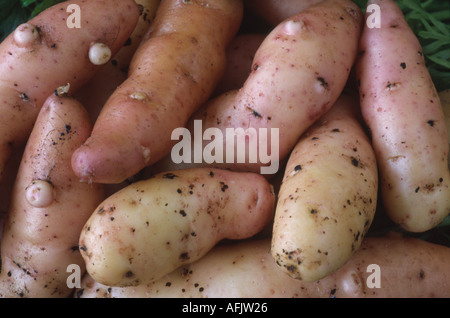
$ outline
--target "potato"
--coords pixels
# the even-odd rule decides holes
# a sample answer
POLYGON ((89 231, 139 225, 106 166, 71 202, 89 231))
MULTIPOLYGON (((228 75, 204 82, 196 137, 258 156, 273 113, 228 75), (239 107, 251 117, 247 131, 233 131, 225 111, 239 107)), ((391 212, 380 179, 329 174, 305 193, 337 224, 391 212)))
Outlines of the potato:
POLYGON ((82 257, 78 250, 78 240, 83 226, 94 209, 104 199, 102 185, 80 183, 71 169, 71 154, 84 140, 91 130, 92 126, 87 113, 80 103, 70 97, 51 95, 45 102, 37 118, 24 152, 12 192, 11 203, 1 240, 1 252, 0 297, 28 297, 32 298, 69 297, 73 290, 67 286, 67 267, 72 264, 78 265, 82 274, 85 267, 82 257))
POLYGON ((381 28, 365 28, 360 41, 360 56, 356 64, 356 75, 360 84, 361 107, 365 122, 370 130, 380 172, 380 182, 383 202, 386 212, 392 220, 406 230, 413 232, 422 232, 433 228, 443 220, 450 212, 450 174, 448 166, 448 138, 443 111, 435 88, 425 63, 420 44, 395 2, 390 0, 369 1, 368 5, 376 5, 380 6, 381 28))
POLYGON ((261 0, 244 0, 246 7, 257 15, 270 25, 275 26, 282 22, 284 20, 308 8, 309 7, 318 3, 323 0, 261 0))
POLYGON ((309 129, 301 138, 290 155, 279 191, 274 222, 271 252, 278 266, 286 273, 292 277, 306 281, 316 281, 329 275, 345 264, 359 247, 373 220, 377 204, 378 178, 376 158, 370 142, 358 117, 359 105, 357 95, 344 93, 330 110, 309 129))
MULTIPOLYGON (((362 24, 362 15, 358 7, 351 1, 341 1, 327 0, 313 6, 286 20, 273 29, 259 47, 254 58, 251 72, 241 89, 227 92, 211 100, 193 115, 187 126, 190 130, 191 135, 196 135, 195 122, 202 123, 202 135, 208 128, 218 128, 226 136, 226 130, 231 128, 256 131, 254 135, 249 133, 245 141, 245 146, 241 149, 234 145, 234 159, 228 159, 227 147, 233 149, 231 138, 224 138, 224 157, 212 163, 215 167, 226 168, 238 171, 250 171, 269 175, 277 172, 281 161, 285 159, 305 130, 331 107, 342 92, 357 54, 357 47, 362 24), (250 161, 250 149, 256 144, 257 159, 250 161), (244 150, 247 156, 243 162, 238 162, 237 153, 244 150), (263 135, 264 129, 267 133, 267 138, 263 135)), ((197 165, 195 158, 190 160, 193 165, 199 166, 212 164, 205 161, 197 165)), ((209 146, 210 141, 206 140, 203 145, 204 149, 209 146)), ((194 156, 199 154, 193 149, 194 156)))
POLYGON ((178 269, 155 282, 134 287, 112 287, 100 284, 87 275, 82 280, 81 287, 73 296, 81 298, 189 298, 351 298, 355 297, 362 298, 397 298, 436 297, 445 298, 450 296, 450 275, 448 269, 450 258, 450 248, 417 239, 396 237, 365 237, 361 247, 344 266, 334 273, 316 282, 307 282, 295 279, 281 272, 270 254, 270 240, 251 240, 229 245, 217 246, 203 258, 191 264, 178 269))
POLYGON ((26 23, 21 25, 0 44, 0 136, 0 173, 4 172, 4 167, 13 149, 23 147, 30 133, 39 111, 47 97, 52 94, 54 89, 69 83, 73 93, 92 77, 101 66, 94 65, 87 56, 92 43, 102 43, 108 46, 112 54, 118 51, 123 45, 132 32, 136 24, 139 13, 136 3, 132 0, 95 1, 79 0, 62 2, 46 10, 26 23), (78 5, 81 12, 80 28, 69 28, 67 23, 71 13, 66 11, 69 5, 78 5))
POLYGON ((251 65, 252 65, 255 53, 267 35, 264 33, 246 33, 244 34, 238 34, 232 41, 227 48, 226 53, 226 59, 227 59, 225 72, 216 87, 212 96, 216 96, 228 91, 241 88, 251 71, 251 65))
POLYGON ((225 170, 200 168, 161 173, 149 179, 136 182, 112 195, 99 205, 82 230, 79 245, 89 273, 96 281, 113 286, 125 286, 141 284, 158 279, 179 267, 192 262, 204 256, 215 244, 224 239, 241 239, 251 237, 263 229, 272 218, 275 201, 272 186, 259 174, 233 172, 225 170))
POLYGON ((109 62, 102 67, 74 96, 89 112, 94 123, 98 115, 108 98, 127 77, 130 62, 134 54, 148 30, 155 17, 157 9, 161 0, 135 0, 139 7, 140 13, 136 27, 123 47, 111 58, 109 62))
POLYGON ((169 153, 173 143, 170 138, 173 130, 184 125, 193 112, 208 99, 223 74, 226 62, 225 49, 236 33, 242 20, 242 4, 240 0, 219 0, 197 1, 170 0, 162 2, 158 9, 156 17, 130 64, 129 77, 108 99, 94 125, 93 131, 86 143, 75 152, 73 158, 73 169, 81 180, 105 183, 119 183, 134 175, 145 167, 154 163, 169 153))

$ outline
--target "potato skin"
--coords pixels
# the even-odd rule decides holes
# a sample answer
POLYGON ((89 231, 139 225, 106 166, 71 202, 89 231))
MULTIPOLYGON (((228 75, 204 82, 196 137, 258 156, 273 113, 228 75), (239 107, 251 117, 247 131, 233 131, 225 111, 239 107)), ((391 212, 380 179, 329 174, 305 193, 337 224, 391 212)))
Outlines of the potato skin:
POLYGON ((284 20, 292 16, 309 7, 318 3, 323 0, 298 0, 294 1, 290 0, 244 0, 245 6, 266 22, 273 26, 276 26, 284 20))
POLYGON ((0 297, 56 297, 69 297, 73 290, 67 287, 66 281, 69 275, 66 271, 68 264, 78 264, 83 273, 85 265, 77 247, 82 227, 94 209, 104 199, 102 185, 80 183, 71 169, 71 154, 84 140, 90 132, 92 127, 88 114, 81 104, 72 98, 52 95, 46 101, 41 109, 24 151, 12 192, 11 203, 1 241, 1 256, 2 264, 0 278, 0 297), (52 199, 46 207, 38 207, 26 199, 27 189, 35 180, 43 180, 51 189, 52 199))
MULTIPOLYGON (((257 132, 261 128, 279 130, 279 161, 283 161, 295 145, 299 137, 322 115, 330 109, 341 93, 346 83, 357 53, 357 45, 362 26, 362 14, 357 6, 351 1, 342 1, 326 0, 299 13, 286 20, 273 29, 259 47, 254 58, 250 75, 240 89, 227 92, 211 100, 195 113, 187 125, 193 134, 193 121, 202 120, 203 130, 213 127, 221 129, 224 136, 227 128, 254 128, 257 132)), ((259 172, 264 164, 260 162, 230 163, 224 159, 224 163, 218 163, 214 166, 240 171, 259 172)), ((270 148, 262 137, 258 142, 262 146, 270 148)))
POLYGON ((127 79, 129 65, 133 56, 154 19, 161 0, 135 0, 139 8, 140 15, 137 24, 129 38, 122 48, 112 57, 110 61, 101 68, 74 96, 89 112, 91 116, 91 120, 95 122, 103 106, 107 100, 120 84, 127 79))
POLYGON ((138 8, 134 0, 93 1, 81 0, 74 0, 58 4, 46 10, 28 22, 39 28, 39 39, 34 42, 27 47, 20 47, 14 40, 14 32, 7 37, 0 45, 0 137, 0 172, 2 173, 13 148, 20 148, 25 144, 41 107, 48 96, 52 94, 55 88, 70 83, 72 93, 79 89, 101 67, 93 65, 89 60, 88 51, 91 43, 98 41, 102 42, 109 46, 113 53, 117 52, 123 45, 132 32, 136 24, 139 13, 138 8), (66 22, 70 14, 65 9, 71 4, 78 4, 82 13, 81 22, 81 28, 68 28, 66 22))
POLYGON ((81 298, 173 298, 177 297, 210 298, 415 298, 419 297, 426 298, 436 297, 445 298, 450 296, 450 275, 448 269, 450 258, 450 248, 417 239, 397 237, 366 237, 363 241, 361 247, 344 266, 334 273, 316 282, 306 282, 292 278, 280 271, 270 254, 270 240, 251 240, 229 245, 218 246, 200 260, 176 270, 157 281, 149 284, 123 288, 106 286, 96 282, 87 274, 83 279, 80 287, 73 296, 81 298), (370 286, 367 282, 372 280, 373 271, 367 270, 371 264, 379 265, 381 283, 379 287, 370 286))
POLYGON ((265 178, 257 174, 232 172, 225 170, 200 168, 161 173, 149 179, 136 182, 114 194, 101 203, 86 223, 81 234, 79 245, 87 267, 87 272, 97 281, 107 285, 118 286, 138 285, 155 280, 183 265, 193 262, 203 256, 222 239, 242 239, 255 235, 272 220, 275 199, 272 188, 265 178))
POLYGON ((370 142, 359 119, 359 105, 357 95, 344 93, 330 110, 309 129, 293 149, 286 166, 284 176, 280 188, 274 221, 271 253, 281 270, 295 278, 307 281, 316 281, 334 272, 343 265, 359 247, 373 220, 377 204, 378 180, 378 173, 375 155, 370 142))
POLYGON ((223 0, 194 1, 168 0, 160 3, 155 20, 136 53, 131 62, 128 79, 113 93, 104 106, 94 126, 91 136, 82 147, 75 152, 73 159, 73 169, 82 180, 106 183, 119 183, 169 154, 174 143, 170 140, 172 131, 179 127, 184 127, 191 114, 209 98, 224 71, 226 62, 225 49, 238 30, 242 17, 242 2, 238 0, 221 1, 223 0))
POLYGON ((243 34, 238 34, 231 42, 227 48, 226 53, 226 68, 222 77, 215 89, 212 97, 219 95, 232 90, 241 88, 250 73, 255 53, 267 35, 264 33, 247 33, 243 34))
POLYGON ((422 49, 418 40, 408 25, 401 11, 393 0, 381 0, 367 3, 379 5, 381 18, 381 28, 365 28, 360 41, 360 56, 356 64, 356 75, 360 84, 361 107, 363 116, 370 130, 379 165, 382 196, 386 212, 393 221, 410 232, 422 232, 431 229, 441 222, 450 212, 450 174, 448 166, 448 140, 444 114, 435 88, 423 58, 422 49))

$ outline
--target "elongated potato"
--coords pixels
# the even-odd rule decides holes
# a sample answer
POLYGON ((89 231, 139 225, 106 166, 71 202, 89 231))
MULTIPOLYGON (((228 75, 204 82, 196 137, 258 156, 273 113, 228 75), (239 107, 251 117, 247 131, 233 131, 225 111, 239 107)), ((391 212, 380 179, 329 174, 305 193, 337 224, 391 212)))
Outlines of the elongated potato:
POLYGON ((265 178, 257 174, 232 172, 224 170, 201 168, 162 173, 152 178, 134 183, 109 197, 101 203, 86 223, 81 234, 79 246, 86 263, 88 273, 97 281, 107 285, 118 286, 136 285, 155 280, 183 265, 193 262, 203 256, 217 243, 223 239, 241 239, 251 237, 263 229, 272 219, 274 204, 274 196, 272 188, 265 178))
POLYGON ((145 167, 154 163, 169 153, 173 143, 170 138, 173 130, 184 126, 192 113, 208 99, 223 74, 226 62, 225 50, 237 31, 242 19, 242 0, 197 0, 193 1, 175 0, 167 0, 160 3, 155 20, 132 60, 128 79, 113 93, 104 106, 94 126, 91 136, 82 147, 75 152, 73 159, 73 170, 83 180, 106 183, 119 183, 132 176, 145 167))
POLYGON ((180 297, 207 298, 378 298, 399 298, 432 297, 445 298, 450 296, 450 274, 448 270, 450 259, 450 248, 417 239, 394 237, 366 237, 363 241, 361 247, 344 266, 334 273, 316 282, 304 282, 284 274, 275 263, 270 254, 270 240, 254 240, 231 245, 217 246, 203 258, 189 265, 176 270, 157 281, 149 284, 123 288, 106 286, 94 281, 88 274, 82 279, 81 287, 73 296, 81 298, 155 298, 159 297, 170 298, 180 297))
POLYGON ((109 47, 111 54, 115 54, 123 45, 132 32, 136 24, 139 13, 138 8, 134 0, 93 1, 81 0, 74 0, 61 3, 51 7, 32 19, 28 23, 21 25, 0 44, 0 170, 1 174, 13 148, 23 147, 30 133, 39 111, 47 97, 52 94, 54 89, 69 83, 73 93, 89 80, 101 66, 95 65, 90 61, 88 54, 92 43, 102 43, 109 47), (80 28, 69 28, 72 19, 70 10, 73 5, 78 5, 80 16, 80 28))
POLYGON ((87 111, 75 99, 52 95, 46 101, 41 109, 25 149, 13 189, 11 203, 1 242, 1 252, 0 297, 39 297, 69 297, 72 291, 67 284, 68 275, 67 267, 72 264, 78 265, 82 274, 85 266, 78 248, 78 240, 83 226, 94 209, 104 199, 102 185, 80 183, 71 169, 71 154, 84 140, 90 132, 92 127, 87 111))
POLYGON ((427 231, 441 222, 450 212, 450 174, 448 166, 448 155, 449 149, 445 119, 438 95, 424 61, 420 43, 410 28, 398 6, 391 0, 369 1, 367 5, 376 5, 380 7, 381 28, 365 28, 360 43, 361 55, 356 64, 356 72, 360 87, 362 113, 370 130, 379 165, 382 196, 386 212, 393 221, 408 231, 417 232, 427 231))
MULTIPOLYGON (((299 137, 322 115, 333 105, 343 90, 356 57, 358 42, 362 26, 362 15, 358 7, 351 1, 342 1, 326 0, 286 20, 273 29, 259 47, 254 58, 251 72, 241 89, 227 92, 211 100, 193 115, 187 126, 190 130, 191 135, 196 135, 195 121, 202 123, 202 134, 210 128, 220 129, 223 136, 227 135, 227 129, 242 129, 249 132, 244 141, 244 146, 238 148, 238 141, 225 137, 223 149, 224 158, 218 158, 213 164, 217 167, 243 171, 250 171, 269 175, 278 172, 279 163, 284 160, 295 145, 299 137), (250 153, 255 144, 257 158, 251 160, 250 153), (240 162, 237 154, 244 149, 246 157, 240 162), (234 143, 234 159, 227 149, 232 148, 234 143)), ((209 146, 210 141, 206 140, 203 144, 204 149, 209 146)), ((198 161, 193 157, 190 161, 195 165, 198 161)), ((204 160, 198 166, 211 163, 204 160)), ((194 157, 199 152, 193 149, 194 157)))
POLYGON ((343 94, 333 107, 307 131, 294 148, 288 160, 279 193, 274 222, 271 253, 279 267, 290 276, 306 281, 316 281, 331 274, 347 262, 360 245, 373 220, 377 204, 378 174, 375 155, 370 142, 363 128, 358 116, 359 105, 357 95, 343 94))

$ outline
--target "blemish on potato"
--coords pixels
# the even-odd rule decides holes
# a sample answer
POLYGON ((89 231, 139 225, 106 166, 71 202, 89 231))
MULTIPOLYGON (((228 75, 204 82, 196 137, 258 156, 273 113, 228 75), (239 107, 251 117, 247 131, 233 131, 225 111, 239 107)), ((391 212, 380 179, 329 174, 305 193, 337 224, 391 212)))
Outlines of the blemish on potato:
POLYGON ((328 91, 328 84, 323 77, 317 77, 317 81, 314 86, 317 93, 324 93, 327 89, 328 91))
POLYGON ((399 89, 401 84, 399 82, 395 82, 395 83, 388 82, 386 86, 386 90, 389 91, 394 91, 398 89, 399 89))
POLYGON ((220 182, 221 187, 221 191, 224 192, 228 189, 228 184, 227 186, 224 182, 220 182))
POLYGON ((425 273, 423 269, 422 268, 419 272, 419 277, 420 279, 424 279, 425 277, 425 273))
POLYGON ((262 118, 262 115, 258 112, 250 107, 247 107, 247 110, 251 112, 253 116, 257 117, 258 118, 262 118))
POLYGON ((19 98, 20 97, 22 101, 28 101, 30 100, 28 96, 24 93, 23 92, 19 94, 19 98))
POLYGON ((178 176, 172 173, 167 173, 163 175, 163 178, 169 179, 173 179, 177 177, 178 177, 178 176))
POLYGON ((125 277, 129 278, 133 276, 135 274, 131 271, 127 271, 125 274, 125 277))
POLYGON ((181 253, 179 257, 180 260, 185 261, 189 260, 190 258, 189 254, 187 253, 189 252, 183 252, 185 253, 181 253))

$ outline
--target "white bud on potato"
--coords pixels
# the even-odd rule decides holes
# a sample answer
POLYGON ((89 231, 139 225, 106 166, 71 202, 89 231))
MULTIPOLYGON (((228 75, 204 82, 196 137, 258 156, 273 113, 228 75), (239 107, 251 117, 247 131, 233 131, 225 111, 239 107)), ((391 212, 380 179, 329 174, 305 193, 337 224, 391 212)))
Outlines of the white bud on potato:
POLYGON ((25 47, 29 45, 39 38, 39 33, 36 27, 28 23, 23 23, 16 28, 13 35, 14 39, 14 42, 20 47, 25 47))
POLYGON ((301 20, 290 20, 286 22, 283 28, 283 31, 288 35, 294 35, 305 27, 305 23, 301 20))
POLYGON ((98 43, 95 43, 91 44, 89 51, 89 58, 91 62, 95 65, 103 65, 107 63, 110 59, 112 55, 112 51, 111 50, 106 44, 100 43, 96 42, 98 43))
POLYGON ((25 192, 26 199, 32 206, 40 208, 46 207, 52 204, 54 200, 54 194, 53 187, 48 181, 42 180, 33 180, 30 184, 26 189, 26 194, 25 192))
POLYGON ((147 93, 141 92, 135 92, 130 95, 130 98, 137 100, 142 101, 146 100, 148 97, 146 94, 147 93))

